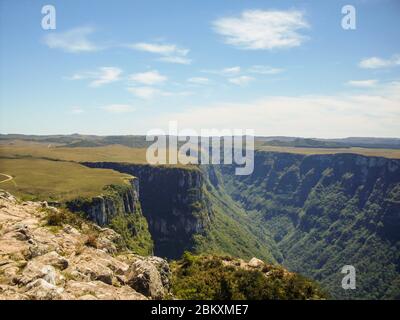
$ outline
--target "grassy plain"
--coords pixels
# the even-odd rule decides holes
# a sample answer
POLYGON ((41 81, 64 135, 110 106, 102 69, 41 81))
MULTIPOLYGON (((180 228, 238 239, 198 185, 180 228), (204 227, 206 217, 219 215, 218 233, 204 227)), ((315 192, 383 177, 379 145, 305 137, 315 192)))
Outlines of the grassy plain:
POLYGON ((396 159, 400 159, 400 149, 391 149, 369 148, 352 147, 350 148, 317 148, 297 147, 275 146, 261 146, 256 149, 264 151, 278 152, 310 155, 317 154, 332 154, 341 153, 358 154, 366 156, 372 156, 389 158, 396 159))
MULTIPOLYGON (((20 197, 27 199, 54 200, 69 200, 79 196, 94 196, 100 194, 104 186, 111 184, 121 184, 129 176, 112 170, 87 168, 77 162, 99 162, 103 161, 114 162, 123 162, 141 164, 146 164, 146 148, 133 148, 121 145, 111 145, 96 147, 65 147, 59 144, 51 144, 17 140, 0 142, 0 174, 0 187, 20 197), (14 178, 7 181, 7 175, 14 178)), ((308 148, 273 146, 259 146, 257 150, 305 154, 319 154, 352 153, 368 156, 376 156, 400 159, 400 149, 342 148, 308 148)), ((185 166, 185 168, 197 168, 194 166, 185 166)))
POLYGON ((6 181, 6 176, 1 176, 0 188, 10 192, 24 200, 34 200, 65 201, 73 199, 79 196, 88 197, 92 197, 101 194, 103 189, 106 185, 115 184, 119 185, 127 183, 127 179, 132 176, 107 169, 96 169, 88 168, 75 162, 57 161, 31 158, 19 159, 12 159, 0 158, 0 173, 13 177, 13 179, 6 181))

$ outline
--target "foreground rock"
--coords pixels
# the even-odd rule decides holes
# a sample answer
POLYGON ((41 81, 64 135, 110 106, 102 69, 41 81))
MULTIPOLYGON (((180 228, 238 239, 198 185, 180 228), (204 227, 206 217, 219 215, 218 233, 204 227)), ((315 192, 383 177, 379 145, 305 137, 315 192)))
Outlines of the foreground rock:
POLYGON ((49 300, 80 299, 95 300, 99 299, 114 300, 130 300, 161 299, 169 295, 170 285, 170 272, 168 263, 163 259, 156 257, 144 257, 136 255, 131 252, 118 252, 116 244, 119 235, 110 229, 97 227, 88 223, 84 223, 78 227, 62 223, 56 227, 47 225, 46 218, 50 211, 54 213, 58 210, 40 202, 20 202, 8 193, 0 190, 0 299, 18 299, 49 300))

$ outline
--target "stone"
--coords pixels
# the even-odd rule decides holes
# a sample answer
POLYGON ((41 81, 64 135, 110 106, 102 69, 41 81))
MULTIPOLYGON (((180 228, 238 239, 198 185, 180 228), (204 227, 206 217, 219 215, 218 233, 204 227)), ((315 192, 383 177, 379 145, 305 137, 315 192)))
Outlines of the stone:
POLYGON ((138 260, 130 266, 126 276, 126 281, 129 286, 148 297, 155 299, 162 299, 165 293, 163 285, 160 274, 157 269, 153 264, 148 261, 144 260, 138 260))
POLYGON ((33 282, 27 285, 27 290, 25 293, 30 299, 35 300, 58 300, 67 299, 68 297, 67 295, 63 295, 63 289, 56 286, 50 283, 43 279, 38 279, 33 282))
POLYGON ((52 266, 61 270, 63 270, 67 268, 69 263, 67 259, 61 256, 56 252, 55 251, 51 251, 51 252, 45 254, 41 256, 35 258, 34 261, 40 262, 40 263, 52 266))
POLYGON ((19 285, 26 285, 40 278, 44 279, 51 284, 55 284, 56 280, 56 272, 54 267, 49 265, 45 265, 38 261, 29 261, 27 265, 23 271, 21 277, 16 279, 19 285))
POLYGON ((248 263, 248 266, 251 267, 256 268, 260 268, 264 266, 266 264, 263 261, 257 258, 253 257, 248 263))
MULTIPOLYGON (((134 288, 140 288, 151 298, 155 299, 162 298, 169 289, 170 272, 168 263, 163 259, 156 257, 142 257, 131 252, 119 253, 115 245, 121 235, 110 229, 97 227, 99 247, 95 248, 85 245, 87 234, 95 228, 90 222, 84 223, 78 228, 66 224, 55 232, 46 226, 43 219, 47 213, 40 209, 45 205, 39 202, 29 202, 21 203, 8 193, 0 191, 0 300, 60 300, 69 299, 92 300, 148 300, 146 296, 134 288)), ((58 210, 47 204, 46 211, 58 210)))

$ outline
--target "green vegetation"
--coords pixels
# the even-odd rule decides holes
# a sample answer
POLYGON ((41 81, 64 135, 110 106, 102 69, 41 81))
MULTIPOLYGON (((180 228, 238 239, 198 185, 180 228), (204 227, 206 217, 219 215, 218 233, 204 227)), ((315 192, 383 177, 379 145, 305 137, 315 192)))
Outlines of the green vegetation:
POLYGON ((246 259, 257 257, 272 263, 276 261, 272 252, 277 250, 271 240, 262 229, 263 225, 257 225, 252 222, 246 212, 225 193, 218 190, 208 182, 207 185, 207 190, 204 190, 205 196, 210 202, 210 207, 212 214, 212 222, 206 228, 204 233, 194 235, 194 243, 193 250, 198 253, 210 253, 225 254, 246 259))
POLYGON ((117 244, 120 250, 128 249, 138 254, 145 255, 151 254, 153 250, 153 242, 148 229, 147 219, 143 216, 139 200, 135 200, 134 191, 130 185, 109 185, 104 188, 101 197, 89 198, 79 197, 67 202, 66 205, 71 211, 78 213, 101 226, 106 226, 111 228, 117 232, 121 237, 118 239, 117 244), (131 207, 125 200, 130 198, 131 207), (109 208, 103 210, 103 206, 109 208))
POLYGON ((91 169, 77 163, 61 161, 55 161, 31 158, 23 159, 12 159, 0 158, 0 172, 10 175, 13 179, 1 184, 1 188, 8 191, 24 200, 66 201, 79 197, 92 197, 100 194, 105 186, 111 184, 122 185, 126 185, 126 180, 132 176, 111 170, 95 169, 91 169))
POLYGON ((45 224, 48 226, 53 227, 60 227, 65 224, 69 224, 70 225, 79 228, 77 229, 81 229, 83 222, 84 224, 84 219, 79 215, 72 213, 64 208, 56 209, 57 210, 46 208, 41 209, 46 212, 45 224))
POLYGON ((153 244, 146 220, 141 211, 140 204, 136 200, 135 212, 127 212, 128 208, 125 207, 124 198, 133 190, 128 180, 134 179, 131 175, 123 174, 113 170, 89 168, 74 162, 47 160, 27 157, 14 159, 6 158, 0 158, 0 172, 12 176, 13 179, 2 183, 0 187, 25 200, 36 200, 54 202, 58 202, 60 207, 58 211, 49 211, 46 224, 55 230, 63 224, 67 223, 80 228, 82 216, 101 225, 110 227, 122 235, 118 243, 120 250, 129 249, 139 254, 145 255, 152 254, 153 244), (115 211, 108 211, 102 212, 98 204, 99 199, 105 199, 115 211), (98 219, 105 216, 108 218, 103 222, 98 219), (96 208, 94 216, 89 215, 96 208))
POLYGON ((253 175, 240 177, 234 175, 229 167, 221 167, 219 188, 228 194, 246 210, 250 225, 263 225, 265 234, 269 235, 275 244, 270 250, 277 262, 282 264, 292 271, 298 272, 318 281, 335 298, 365 298, 376 299, 383 298, 392 299, 400 296, 399 278, 400 242, 399 232, 400 224, 400 185, 399 162, 376 158, 361 158, 346 154, 341 154, 330 156, 306 156, 283 153, 256 152, 256 167, 253 175), (341 287, 341 268, 347 264, 354 265, 357 271, 357 290, 344 291, 341 287))
POLYGON ((322 299, 326 298, 325 294, 321 291, 316 283, 297 274, 289 273, 280 266, 266 265, 260 269, 251 269, 238 266, 240 262, 229 257, 224 257, 212 255, 206 256, 195 256, 187 252, 183 255, 182 259, 171 264, 173 276, 172 283, 173 292, 178 298, 183 299, 230 300, 262 300, 279 299, 283 300, 288 299, 322 299))
POLYGON ((153 242, 150 234, 148 229, 148 225, 146 220, 144 216, 140 214, 136 214, 132 215, 124 215, 126 216, 119 215, 113 218, 109 226, 118 233, 121 237, 117 244, 121 250, 128 249, 140 255, 148 255, 152 253, 153 249, 153 242))
MULTIPOLYGON (((62 137, 49 137, 44 140, 13 142, 7 141, 0 145, 0 172, 13 177, 9 182, 3 175, 0 187, 26 200, 45 200, 66 203, 71 210, 103 226, 110 226, 121 235, 118 245, 121 250, 128 249, 143 255, 151 253, 154 246, 138 200, 133 210, 126 207, 125 201, 132 190, 127 181, 132 176, 107 169, 94 169, 79 165, 79 161, 101 162, 106 161, 121 165, 136 164, 135 170, 143 172, 141 190, 146 192, 142 204, 146 203, 146 215, 166 228, 177 226, 183 221, 190 230, 176 234, 168 228, 168 237, 178 241, 170 242, 161 226, 152 234, 159 240, 158 249, 175 249, 174 254, 187 245, 196 253, 228 255, 247 259, 257 257, 269 262, 282 264, 291 271, 299 272, 319 282, 334 298, 399 298, 400 224, 400 182, 399 161, 380 158, 364 158, 353 154, 391 158, 400 158, 400 149, 343 148, 301 140, 292 146, 268 145, 259 146, 260 151, 256 153, 255 172, 251 176, 236 177, 229 166, 208 166, 203 171, 205 184, 195 174, 189 177, 197 167, 175 167, 171 170, 144 165, 145 149, 130 148, 128 139, 121 145, 104 145, 104 139, 78 140, 62 137), (344 292, 341 286, 341 267, 347 264, 355 265, 357 272, 357 290, 344 292), (172 197, 170 191, 182 182, 184 187, 172 197), (196 188, 185 187, 196 181, 196 188), (204 230, 197 232, 199 226, 204 226, 204 230)), ((284 278, 271 285, 260 271, 245 271, 225 266, 218 257, 197 257, 186 254, 184 258, 174 264, 175 281, 174 289, 180 298, 236 298, 240 299, 293 298, 300 299, 313 297, 307 289, 308 282, 299 277, 289 286, 284 278)), ((80 224, 77 215, 62 211, 48 213, 46 224, 56 229, 64 223, 80 224)), ((93 236, 86 245, 95 245, 97 239, 93 236)), ((117 137, 112 137, 113 144, 122 140, 117 137)))

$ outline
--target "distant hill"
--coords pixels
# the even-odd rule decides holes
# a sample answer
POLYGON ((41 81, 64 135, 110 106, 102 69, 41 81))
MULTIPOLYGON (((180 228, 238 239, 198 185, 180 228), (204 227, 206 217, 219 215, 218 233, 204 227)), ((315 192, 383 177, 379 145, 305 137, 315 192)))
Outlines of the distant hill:
POLYGON ((266 146, 266 145, 275 146, 298 147, 307 148, 348 148, 351 146, 344 143, 331 141, 325 141, 313 139, 297 138, 293 140, 273 140, 265 142, 261 145, 266 146))
MULTIPOLYGON (((356 147, 373 148, 396 149, 400 149, 400 138, 353 137, 336 139, 306 138, 298 137, 272 136, 268 137, 256 136, 255 141, 257 146, 279 146, 288 147, 311 148, 347 148, 356 147)), ((149 146, 152 142, 146 140, 146 135, 117 135, 107 136, 85 135, 76 134, 66 135, 33 135, 11 134, 0 134, 0 143, 6 141, 19 140, 43 143, 52 143, 59 144, 65 147, 94 147, 119 144, 124 146, 136 148, 144 148, 149 146)))

